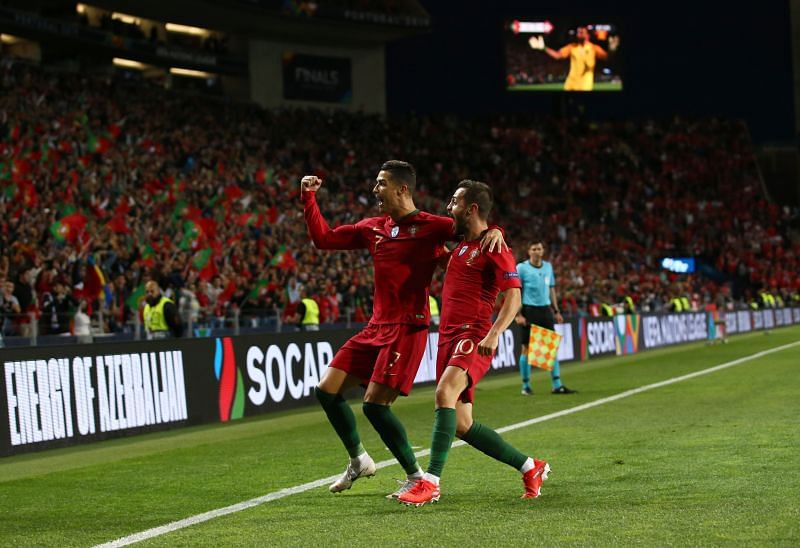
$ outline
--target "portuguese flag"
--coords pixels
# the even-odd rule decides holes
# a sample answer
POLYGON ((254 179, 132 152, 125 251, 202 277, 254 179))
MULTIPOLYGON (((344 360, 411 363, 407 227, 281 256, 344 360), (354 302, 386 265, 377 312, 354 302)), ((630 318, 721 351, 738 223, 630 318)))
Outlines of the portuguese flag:
POLYGON ((270 265, 281 269, 288 270, 296 266, 296 262, 291 252, 287 248, 285 244, 281 244, 271 260, 270 265))
POLYGON ((195 246, 197 241, 199 240, 202 235, 202 230, 200 226, 196 221, 188 220, 183 223, 183 237, 178 246, 183 250, 188 250, 195 246))
POLYGON ((248 295, 249 298, 257 299, 259 296, 263 288, 267 286, 269 282, 267 279, 258 279, 251 290, 248 295))
POLYGON ((50 227, 50 231, 55 240, 62 242, 68 242, 72 243, 77 240, 81 232, 85 229, 88 219, 82 213, 76 212, 70 214, 55 222, 50 227))
POLYGON ((126 304, 130 309, 134 310, 138 310, 140 302, 144 299, 145 295, 145 286, 143 282, 136 288, 126 300, 126 304))
POLYGON ((210 281, 216 275, 217 271, 216 266, 213 260, 213 250, 210 248, 206 248, 198 251, 195 255, 192 263, 194 268, 199 271, 199 279, 206 281, 210 281))

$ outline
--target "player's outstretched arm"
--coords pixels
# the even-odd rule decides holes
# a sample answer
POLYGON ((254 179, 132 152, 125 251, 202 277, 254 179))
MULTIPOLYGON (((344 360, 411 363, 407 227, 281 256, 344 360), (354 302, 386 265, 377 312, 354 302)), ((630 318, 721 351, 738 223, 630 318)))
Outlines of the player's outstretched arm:
POLYGON ((560 51, 554 50, 551 48, 546 46, 543 36, 534 36, 529 39, 529 45, 533 50, 541 51, 545 53, 552 58, 558 60, 565 58, 560 51))
POLYGON ((521 292, 519 288, 514 287, 506 290, 504 296, 504 302, 492 327, 487 335, 478 345, 478 351, 480 355, 490 356, 494 354, 498 345, 499 337, 512 322, 521 306, 521 292))
POLYGON ((315 176, 304 176, 301 181, 301 200, 304 205, 304 215, 310 236, 315 246, 320 249, 341 250, 366 248, 367 244, 363 237, 361 232, 357 225, 344 225, 331 229, 320 212, 316 199, 316 193, 322 184, 322 180, 315 176))

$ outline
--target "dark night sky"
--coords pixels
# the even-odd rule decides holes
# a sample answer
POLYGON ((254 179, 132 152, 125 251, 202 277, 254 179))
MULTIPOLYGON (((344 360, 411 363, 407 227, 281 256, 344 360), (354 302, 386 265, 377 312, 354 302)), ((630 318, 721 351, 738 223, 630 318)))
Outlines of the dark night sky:
POLYGON ((421 0, 432 17, 432 32, 392 43, 387 50, 388 107, 391 112, 456 112, 462 114, 496 112, 548 112, 561 107, 554 94, 508 93, 504 88, 502 29, 504 19, 565 15, 614 18, 621 21, 625 68, 623 93, 617 94, 570 95, 569 103, 582 102, 590 115, 598 117, 665 116, 673 113, 730 116, 746 118, 756 139, 763 141, 792 139, 794 122, 789 6, 787 0, 762 0, 741 6, 712 0, 658 2, 655 8, 648 2, 615 2, 564 0, 560 2, 500 1, 492 3, 421 0))

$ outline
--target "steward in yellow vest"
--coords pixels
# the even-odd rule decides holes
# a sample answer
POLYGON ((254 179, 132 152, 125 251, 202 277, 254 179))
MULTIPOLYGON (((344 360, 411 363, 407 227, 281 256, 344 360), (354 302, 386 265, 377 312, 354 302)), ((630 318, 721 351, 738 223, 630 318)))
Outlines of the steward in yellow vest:
POLYGON ((440 312, 438 302, 435 297, 429 294, 429 305, 430 311, 431 323, 435 325, 439 325, 440 319, 440 312))
POLYGON ((177 308, 172 300, 166 297, 162 294, 161 289, 157 282, 150 280, 145 286, 145 300, 146 304, 143 311, 144 325, 148 339, 157 339, 168 338, 172 336, 177 337, 181 335, 181 324, 177 312, 177 308))
POLYGON ((318 331, 320 327, 320 311, 318 303, 310 297, 309 293, 306 287, 302 287, 300 291, 300 301, 297 306, 296 319, 299 323, 300 329, 304 331, 318 331))

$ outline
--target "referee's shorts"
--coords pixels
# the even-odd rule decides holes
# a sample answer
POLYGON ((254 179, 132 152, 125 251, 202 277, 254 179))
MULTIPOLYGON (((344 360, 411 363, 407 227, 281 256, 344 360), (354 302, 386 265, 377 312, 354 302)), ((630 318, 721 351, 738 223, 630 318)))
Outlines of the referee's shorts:
POLYGON ((526 320, 527 324, 521 327, 521 343, 527 346, 530 335, 530 326, 535 325, 555 332, 555 319, 550 305, 542 306, 523 305, 522 310, 522 314, 526 320))

